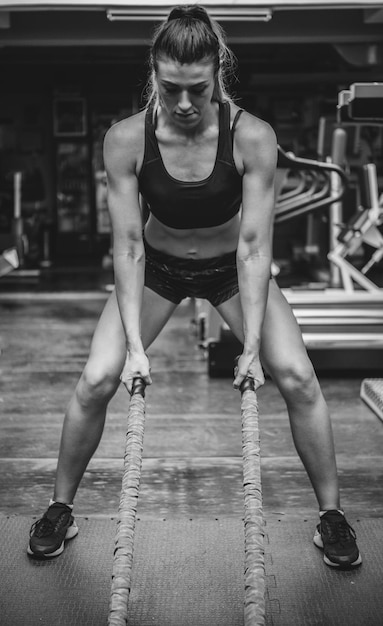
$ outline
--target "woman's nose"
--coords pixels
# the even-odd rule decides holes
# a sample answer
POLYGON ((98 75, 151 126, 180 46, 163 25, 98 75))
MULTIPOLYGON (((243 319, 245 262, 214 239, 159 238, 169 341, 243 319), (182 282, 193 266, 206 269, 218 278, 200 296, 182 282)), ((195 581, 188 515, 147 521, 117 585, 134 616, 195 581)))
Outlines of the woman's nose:
POLYGON ((185 111, 189 110, 192 105, 190 99, 189 95, 187 91, 182 91, 179 98, 178 106, 180 110, 185 111))

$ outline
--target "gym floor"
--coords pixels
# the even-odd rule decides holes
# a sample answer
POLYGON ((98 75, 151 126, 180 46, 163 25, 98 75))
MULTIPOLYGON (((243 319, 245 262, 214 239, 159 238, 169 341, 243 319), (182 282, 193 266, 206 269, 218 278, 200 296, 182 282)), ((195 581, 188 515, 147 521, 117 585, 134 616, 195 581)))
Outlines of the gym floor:
MULTIPOLYGON (((332 414, 343 506, 357 533, 364 560, 362 567, 346 576, 325 566, 321 554, 310 541, 317 521, 317 505, 308 480, 293 446, 285 406, 274 384, 269 379, 259 393, 264 511, 266 523, 267 624, 278 626, 321 624, 382 626, 383 609, 381 596, 383 543, 383 423, 359 398, 363 372, 350 378, 321 377, 322 388, 332 414), (335 622, 314 610, 307 594, 311 576, 313 586, 322 579, 323 603, 330 601, 335 622), (294 580, 294 570, 301 570, 300 580, 294 580)), ((138 516, 145 535, 167 519, 171 531, 158 533, 158 543, 164 534, 177 542, 181 527, 206 520, 206 537, 217 540, 209 524, 218 521, 224 537, 226 523, 232 534, 242 516, 240 399, 229 378, 212 379, 207 376, 207 365, 196 341, 192 302, 181 305, 150 350, 154 384, 147 390, 147 412, 143 469, 138 516)), ((44 511, 52 492, 63 412, 87 356, 91 336, 107 294, 101 290, 71 292, 32 291, 28 294, 0 291, 1 406, 0 437, 0 515, 7 535, 0 538, 3 549, 16 542, 13 577, 19 582, 23 580, 24 598, 28 598, 25 552, 30 524, 44 511)), ((101 524, 103 549, 110 546, 103 529, 116 515, 119 500, 128 395, 122 387, 110 404, 104 437, 86 472, 75 502, 75 513, 83 524, 101 524)), ((15 616, 5 593, 0 604, 8 625, 50 623, 41 607, 32 620, 29 601, 15 616)), ((200 614, 192 621, 193 608, 188 607, 188 616, 174 618, 176 626, 202 626, 206 621, 200 614)), ((57 561, 68 559, 87 533, 86 527, 57 561)), ((142 618, 131 623, 171 626, 171 619, 142 618)), ((62 623, 82 626, 90 621, 64 616, 62 623)), ((231 626, 242 623, 231 617, 225 621, 220 616, 217 624, 231 626)), ((145 560, 145 548, 142 534, 138 557, 145 560)), ((11 576, 7 565, 0 586, 11 576)), ((193 558, 185 559, 193 569, 193 558)), ((32 592, 36 604, 36 585, 32 592)), ((50 566, 49 577, 56 571, 50 566)), ((215 620, 205 619, 211 626, 215 620)))

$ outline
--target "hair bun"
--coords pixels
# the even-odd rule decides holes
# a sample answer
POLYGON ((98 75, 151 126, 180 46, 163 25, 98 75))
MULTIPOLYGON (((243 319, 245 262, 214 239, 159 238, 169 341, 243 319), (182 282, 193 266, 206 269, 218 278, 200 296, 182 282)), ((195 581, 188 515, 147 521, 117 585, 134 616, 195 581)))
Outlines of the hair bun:
POLYGON ((180 5, 173 8, 170 13, 167 20, 169 22, 178 19, 182 19, 186 21, 195 20, 204 22, 212 30, 212 25, 208 14, 204 8, 198 5, 180 5))

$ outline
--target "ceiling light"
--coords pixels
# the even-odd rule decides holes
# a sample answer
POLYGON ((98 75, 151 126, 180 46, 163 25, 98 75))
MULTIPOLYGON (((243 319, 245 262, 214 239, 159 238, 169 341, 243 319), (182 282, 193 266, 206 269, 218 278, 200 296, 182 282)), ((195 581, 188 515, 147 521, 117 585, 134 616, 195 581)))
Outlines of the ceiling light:
MULTIPOLYGON (((170 7, 135 7, 134 6, 124 9, 113 9, 107 10, 107 19, 110 21, 128 21, 164 19, 169 13, 170 7)), ((243 21, 259 21, 266 22, 270 21, 272 17, 272 13, 271 9, 257 9, 253 7, 231 7, 233 8, 219 9, 209 8, 209 12, 212 17, 218 20, 243 21)))

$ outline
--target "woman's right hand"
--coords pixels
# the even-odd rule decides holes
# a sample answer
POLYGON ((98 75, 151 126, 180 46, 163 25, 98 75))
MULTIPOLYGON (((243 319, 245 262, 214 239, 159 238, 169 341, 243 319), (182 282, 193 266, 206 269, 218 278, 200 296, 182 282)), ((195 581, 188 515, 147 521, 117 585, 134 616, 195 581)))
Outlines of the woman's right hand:
POLYGON ((133 380, 138 377, 143 379, 145 385, 150 385, 152 382, 150 371, 150 364, 147 355, 143 352, 136 353, 132 352, 128 352, 122 372, 120 376, 120 380, 125 386, 127 390, 131 395, 133 380))
POLYGON ((265 383, 263 369, 258 354, 247 353, 243 353, 239 358, 234 370, 234 380, 233 385, 235 389, 240 389, 243 382, 246 378, 250 378, 254 380, 255 391, 265 383))

